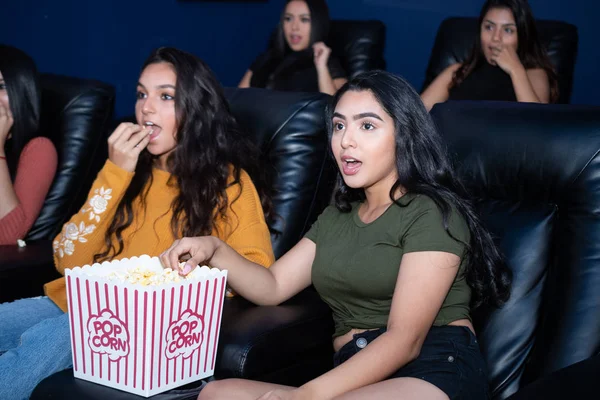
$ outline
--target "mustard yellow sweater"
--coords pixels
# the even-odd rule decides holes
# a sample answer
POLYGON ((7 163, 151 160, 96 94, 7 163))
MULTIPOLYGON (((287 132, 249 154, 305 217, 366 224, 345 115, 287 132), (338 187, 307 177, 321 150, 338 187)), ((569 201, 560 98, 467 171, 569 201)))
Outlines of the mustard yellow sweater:
MULTIPOLYGON (((108 160, 97 177, 81 210, 64 225, 62 231, 53 241, 54 259, 57 270, 64 275, 64 269, 92 264, 94 255, 105 250, 105 234, 115 214, 117 206, 122 198, 134 174, 123 170, 108 160)), ((274 262, 274 258, 268 229, 257 192, 250 178, 244 170, 240 176, 240 183, 229 187, 226 191, 228 202, 225 218, 216 220, 212 235, 217 236, 246 258, 268 268, 274 262)), ((153 181, 146 198, 147 203, 145 213, 139 198, 133 202, 134 219, 131 225, 123 231, 123 252, 117 257, 126 258, 146 254, 156 257, 169 247, 175 239, 170 226, 172 215, 171 203, 179 191, 175 181, 168 183, 171 173, 153 168, 153 181)), ((45 292, 62 310, 67 311, 65 278, 60 278, 45 285, 45 292)))

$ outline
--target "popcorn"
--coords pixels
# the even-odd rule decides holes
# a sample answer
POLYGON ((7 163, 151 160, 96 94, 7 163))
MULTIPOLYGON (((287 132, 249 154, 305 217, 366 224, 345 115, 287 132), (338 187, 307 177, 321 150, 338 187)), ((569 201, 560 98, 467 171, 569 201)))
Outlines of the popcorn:
POLYGON ((115 270, 106 275, 106 279, 112 281, 126 282, 132 284, 138 284, 144 286, 154 286, 180 282, 188 280, 196 279, 203 271, 210 268, 206 266, 198 266, 188 274, 184 276, 180 275, 179 271, 183 269, 185 262, 179 263, 179 270, 174 270, 170 268, 159 268, 155 265, 151 266, 145 265, 137 265, 133 267, 128 267, 123 269, 115 270))
POLYGON ((185 263, 181 264, 173 269, 164 269, 158 257, 139 256, 68 269, 65 271, 73 363, 73 369, 75 377, 147 397, 163 392, 212 375, 215 367, 221 319, 227 288, 227 271, 200 265, 184 277, 179 274, 185 263))
POLYGON ((123 271, 114 272, 107 276, 107 279, 112 280, 118 280, 122 282, 127 282, 133 284, 139 284, 145 286, 163 285, 163 284, 179 282, 188 278, 182 276, 176 271, 169 268, 164 269, 158 272, 141 267, 135 267, 135 268, 123 271))

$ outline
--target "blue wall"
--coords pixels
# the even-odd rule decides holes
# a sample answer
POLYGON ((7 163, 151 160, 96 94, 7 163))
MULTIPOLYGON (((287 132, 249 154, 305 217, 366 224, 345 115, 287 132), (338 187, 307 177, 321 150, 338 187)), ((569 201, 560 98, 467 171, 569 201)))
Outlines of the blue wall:
POLYGON ((278 18, 280 10, 275 2, 263 3, 185 1, 170 0, 20 0, 16 1, 3 1, 0 10, 0 41, 17 46, 30 54, 36 61, 40 71, 57 73, 106 81, 117 87, 116 115, 121 116, 132 114, 135 97, 135 86, 141 65, 153 48, 160 46, 175 46, 194 53, 206 61, 225 85, 236 85, 257 52, 264 47, 269 34, 278 18))
MULTIPOLYGON (((154 47, 165 45, 175 46, 199 55, 211 66, 224 85, 235 85, 256 55, 263 50, 267 39, 277 20, 283 0, 270 0, 265 3, 160 0, 56 0, 52 1, 32 0, 4 1, 1 10, 0 41, 14 45, 24 50, 34 57, 41 71, 98 79, 114 84, 117 89, 117 117, 131 114, 133 110, 135 84, 141 63, 154 47)), ((404 75, 415 87, 420 88, 437 28, 444 17, 459 15, 476 16, 483 0, 328 0, 333 19, 381 19, 387 27, 386 57, 390 71, 404 75)), ((542 0, 529 0, 537 18, 565 20, 578 26, 580 36, 579 55, 576 69, 572 103, 600 105, 600 77, 596 71, 600 65, 596 41, 599 35, 592 25, 600 15, 600 4, 594 1, 542 0)))

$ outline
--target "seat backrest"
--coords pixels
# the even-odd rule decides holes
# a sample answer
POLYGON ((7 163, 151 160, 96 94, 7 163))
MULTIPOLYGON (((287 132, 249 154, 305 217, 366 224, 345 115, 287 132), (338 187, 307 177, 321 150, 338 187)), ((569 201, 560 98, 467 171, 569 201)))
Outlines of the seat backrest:
POLYGON ((280 233, 271 235, 275 256, 279 257, 299 241, 329 202, 334 185, 335 173, 333 162, 328 153, 328 139, 325 131, 324 108, 330 96, 318 93, 281 92, 263 89, 240 89, 226 88, 226 94, 233 114, 248 136, 261 150, 267 170, 267 177, 272 189, 274 210, 278 217, 272 225, 280 233))
POLYGON ((514 274, 511 299, 502 309, 483 311, 475 317, 476 327, 488 369, 494 399, 504 399, 527 383, 551 372, 589 357, 600 351, 600 218, 600 107, 481 102, 448 102, 434 106, 432 115, 456 162, 459 174, 474 197, 485 224, 492 231, 514 274))
POLYGON ((338 57, 348 77, 352 78, 360 73, 375 69, 386 69, 386 64, 384 54, 386 30, 383 22, 378 20, 353 21, 351 20, 331 20, 329 39, 328 42, 332 49, 332 53, 338 57))
MULTIPOLYGON (((429 61, 423 88, 427 87, 444 69, 453 64, 465 61, 469 54, 480 31, 477 18, 461 17, 452 17, 444 20, 439 27, 429 61)), ((558 103, 569 103, 578 48, 578 34, 577 27, 566 22, 545 20, 537 20, 536 23, 540 40, 547 52, 558 76, 559 96, 558 103)))
POLYGON ((101 164, 107 158, 107 146, 106 141, 114 110, 115 91, 113 87, 101 82, 57 75, 42 74, 41 79, 42 100, 40 125, 42 134, 50 138, 58 151, 58 166, 55 177, 39 215, 27 236, 27 240, 44 239, 53 239, 58 233, 63 225, 82 205, 101 164))

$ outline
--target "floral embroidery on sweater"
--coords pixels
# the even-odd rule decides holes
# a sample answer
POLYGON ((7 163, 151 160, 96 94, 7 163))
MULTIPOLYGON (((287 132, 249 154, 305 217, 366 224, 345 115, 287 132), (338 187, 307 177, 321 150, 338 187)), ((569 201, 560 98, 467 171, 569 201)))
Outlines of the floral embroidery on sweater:
MULTIPOLYGON (((75 222, 70 222, 64 225, 62 234, 59 240, 53 241, 53 248, 55 253, 57 253, 61 259, 66 255, 72 255, 75 250, 75 242, 83 243, 87 242, 86 236, 92 233, 96 229, 96 225, 92 223, 86 226, 82 220, 78 226, 75 222)), ((93 220, 98 223, 100 222, 100 215, 106 211, 108 202, 111 198, 112 189, 106 189, 103 187, 94 191, 94 196, 88 201, 89 207, 84 206, 80 212, 84 214, 89 212, 89 220, 93 220)))
POLYGON ((89 203, 90 207, 86 208, 84 206, 81 210, 81 213, 85 213, 89 211, 89 220, 95 220, 96 222, 100 222, 99 214, 102 214, 107 209, 108 202, 111 198, 112 189, 104 189, 104 187, 99 188, 94 191, 95 195, 90 199, 89 203))

